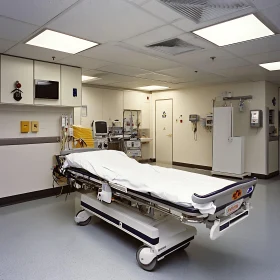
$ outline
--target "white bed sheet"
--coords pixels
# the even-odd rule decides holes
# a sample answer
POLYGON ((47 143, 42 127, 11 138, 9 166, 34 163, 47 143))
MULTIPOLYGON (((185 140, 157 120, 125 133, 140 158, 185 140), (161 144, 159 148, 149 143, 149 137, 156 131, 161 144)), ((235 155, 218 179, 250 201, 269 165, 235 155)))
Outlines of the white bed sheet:
POLYGON ((233 181, 217 178, 190 172, 139 163, 135 160, 130 158, 123 152, 110 150, 97 151, 80 153, 75 153, 67 155, 63 168, 71 167, 82 168, 93 174, 98 176, 112 183, 118 184, 137 191, 151 194, 164 200, 188 207, 192 206, 198 209, 204 214, 213 214, 217 208, 213 203, 201 204, 197 204, 192 201, 192 197, 193 193, 204 195, 217 190, 234 183, 233 181))

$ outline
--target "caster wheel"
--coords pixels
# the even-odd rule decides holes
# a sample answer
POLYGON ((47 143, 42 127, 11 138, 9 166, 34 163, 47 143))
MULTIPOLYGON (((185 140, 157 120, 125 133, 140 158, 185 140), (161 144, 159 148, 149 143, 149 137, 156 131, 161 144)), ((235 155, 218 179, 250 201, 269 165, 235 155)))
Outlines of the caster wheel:
POLYGON ((152 252, 151 254, 151 250, 148 246, 142 245, 138 250, 136 254, 136 258, 139 266, 143 269, 147 271, 152 271, 156 268, 158 261, 157 262, 157 258, 152 252), (151 261, 147 263, 147 260, 150 260, 151 258, 151 261))
POLYGON ((190 242, 188 243, 182 247, 181 246, 181 250, 184 250, 188 248, 190 244, 190 242))
POLYGON ((88 225, 91 221, 91 216, 88 215, 85 210, 82 210, 77 213, 75 218, 76 224, 80 226, 84 226, 88 225), (84 218, 85 220, 82 219, 84 218))

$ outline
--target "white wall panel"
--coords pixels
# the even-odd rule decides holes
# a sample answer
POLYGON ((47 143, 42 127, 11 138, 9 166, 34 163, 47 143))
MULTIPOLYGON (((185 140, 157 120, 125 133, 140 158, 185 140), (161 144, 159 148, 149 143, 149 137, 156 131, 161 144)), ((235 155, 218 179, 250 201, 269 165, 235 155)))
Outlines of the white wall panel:
POLYGON ((37 106, 39 107, 28 106, 2 105, 0 105, 0 138, 11 138, 34 137, 43 137, 60 136, 60 118, 62 114, 70 114, 73 112, 72 108, 65 108, 45 107, 37 106), (20 121, 39 121, 39 133, 20 133, 20 121))
POLYGON ((61 85, 60 80, 60 65, 56 64, 49 63, 37 61, 34 61, 34 79, 45 80, 55 81, 59 82, 59 98, 58 100, 44 99, 34 99, 34 104, 53 105, 61 105, 60 90, 61 85))
POLYGON ((52 188, 52 173, 51 169, 54 165, 53 156, 59 153, 60 149, 60 143, 51 143, 49 144, 36 144, 30 145, 8 146, 0 146, 0 153, 1 154, 0 161, 0 174, 1 180, 0 197, 5 197, 30 192, 52 188))
POLYGON ((14 57, 6 56, 1 55, 1 101, 3 103, 31 104, 33 104, 33 61, 31 60, 14 57), (15 88, 15 84, 16 80, 20 82, 22 86, 20 89, 22 90, 22 99, 19 101, 14 100, 12 92, 15 88))
POLYGON ((66 66, 61 65, 61 105, 70 106, 81 106, 82 98, 82 81, 81 83, 82 75, 81 68, 78 68, 66 66), (76 89, 77 91, 77 97, 73 97, 73 90, 76 89))

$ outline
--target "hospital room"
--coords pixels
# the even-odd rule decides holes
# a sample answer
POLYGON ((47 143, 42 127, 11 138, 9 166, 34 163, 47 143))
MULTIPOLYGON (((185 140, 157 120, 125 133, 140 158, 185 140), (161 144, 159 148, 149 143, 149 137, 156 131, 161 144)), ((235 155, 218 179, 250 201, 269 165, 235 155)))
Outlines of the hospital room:
POLYGON ((280 106, 280 0, 274 0, 37 0, 0 0, 0 280, 105 280, 142 279, 165 280, 226 280, 277 280, 280 276, 278 243, 280 212, 280 106))

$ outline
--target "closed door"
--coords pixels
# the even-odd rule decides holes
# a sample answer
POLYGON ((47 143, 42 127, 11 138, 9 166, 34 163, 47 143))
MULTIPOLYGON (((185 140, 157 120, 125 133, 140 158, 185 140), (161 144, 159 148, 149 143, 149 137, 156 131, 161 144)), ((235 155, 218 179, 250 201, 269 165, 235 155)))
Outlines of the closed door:
POLYGON ((172 148, 173 144, 173 131, 172 122, 173 116, 172 118, 173 112, 173 102, 170 98, 170 100, 156 100, 156 161, 169 164, 172 164, 173 153, 172 148))

